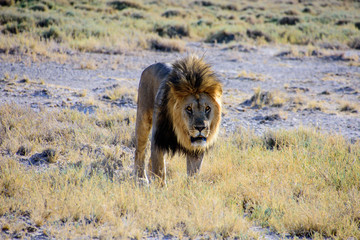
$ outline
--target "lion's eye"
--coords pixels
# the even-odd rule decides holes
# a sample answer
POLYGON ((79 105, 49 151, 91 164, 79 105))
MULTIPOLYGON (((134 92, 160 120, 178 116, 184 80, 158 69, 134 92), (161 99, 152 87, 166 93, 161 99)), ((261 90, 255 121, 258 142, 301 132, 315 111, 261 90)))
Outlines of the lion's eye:
POLYGON ((208 113, 211 111, 211 108, 208 106, 205 107, 205 112, 208 113))
POLYGON ((186 109, 187 112, 191 113, 192 111, 192 107, 191 106, 187 106, 186 109))

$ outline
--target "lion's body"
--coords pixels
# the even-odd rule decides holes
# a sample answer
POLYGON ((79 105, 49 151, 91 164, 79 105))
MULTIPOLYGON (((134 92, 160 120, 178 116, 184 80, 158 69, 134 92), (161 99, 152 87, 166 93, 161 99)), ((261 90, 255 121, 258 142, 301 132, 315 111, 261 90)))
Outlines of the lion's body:
POLYGON ((171 65, 160 63, 154 64, 145 69, 142 74, 140 81, 138 93, 138 105, 136 123, 136 134, 135 170, 138 177, 142 178, 146 178, 145 163, 145 148, 151 128, 152 128, 151 151, 149 166, 151 173, 158 176, 165 182, 165 164, 164 155, 168 153, 173 154, 177 152, 187 155, 187 171, 190 176, 199 171, 204 154, 207 150, 214 142, 217 136, 221 117, 221 104, 222 86, 215 76, 209 65, 205 64, 202 60, 192 56, 178 61, 171 65))

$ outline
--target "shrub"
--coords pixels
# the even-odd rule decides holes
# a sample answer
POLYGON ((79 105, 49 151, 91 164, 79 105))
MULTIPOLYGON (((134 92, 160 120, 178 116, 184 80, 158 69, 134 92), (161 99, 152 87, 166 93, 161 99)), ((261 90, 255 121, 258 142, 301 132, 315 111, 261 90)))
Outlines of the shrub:
POLYGON ((27 15, 22 14, 15 12, 10 12, 4 11, 6 12, 1 12, 0 17, 0 23, 1 25, 13 22, 20 23, 24 22, 31 23, 34 21, 33 18, 27 15))
POLYGON ((41 19, 35 24, 39 27, 49 27, 53 25, 58 25, 59 23, 60 22, 56 19, 52 17, 46 17, 48 18, 41 19))
POLYGON ((248 29, 246 32, 246 33, 248 37, 253 39, 255 40, 259 38, 264 38, 267 42, 271 42, 272 41, 270 37, 262 32, 263 31, 257 30, 252 30, 248 29))
POLYGON ((16 34, 21 33, 27 31, 28 31, 32 28, 31 27, 28 23, 24 22, 20 23, 17 23, 7 24, 5 28, 2 32, 5 33, 9 33, 16 34))
POLYGON ((355 38, 348 43, 348 46, 351 48, 355 49, 360 50, 360 38, 358 37, 356 38, 355 38))
POLYGON ((172 17, 183 16, 183 14, 178 10, 168 10, 164 12, 161 16, 168 18, 172 17))
POLYGON ((339 109, 342 113, 343 112, 358 113, 358 109, 356 105, 352 103, 348 102, 344 102, 340 107, 339 109))
POLYGON ((177 40, 165 39, 157 38, 153 38, 148 40, 149 48, 152 50, 160 51, 165 52, 181 52, 185 50, 184 44, 181 42, 177 40))
POLYGON ((41 4, 37 4, 35 5, 30 7, 29 9, 35 11, 39 11, 44 12, 48 10, 48 7, 45 5, 41 4))
POLYGON ((13 0, 0 0, 0 6, 11 6, 15 4, 15 1, 13 0))
POLYGON ((59 42, 63 40, 62 34, 60 30, 58 28, 52 27, 50 29, 43 32, 42 37, 46 39, 53 39, 59 42))
POLYGON ((205 42, 210 43, 227 43, 235 40, 237 36, 241 35, 238 33, 232 33, 225 30, 221 30, 210 34, 205 41, 205 42))
POLYGON ((143 7, 139 4, 134 2, 128 1, 113 1, 108 4, 115 9, 120 11, 125 9, 128 8, 143 9, 143 7))
POLYGON ((360 22, 356 22, 355 24, 354 22, 355 27, 360 30, 360 22))
POLYGON ((216 6, 215 4, 210 1, 207 1, 204 0, 200 1, 194 1, 194 4, 197 5, 205 7, 211 7, 216 6))
POLYGON ((175 25, 155 26, 155 31, 158 35, 162 37, 167 36, 171 38, 180 37, 178 38, 187 37, 190 35, 188 27, 184 25, 180 25, 176 24, 177 25, 175 25))
POLYGON ((254 89, 254 95, 249 99, 243 102, 242 104, 256 109, 260 109, 266 106, 276 107, 280 107, 284 104, 285 100, 281 94, 277 92, 273 92, 263 91, 259 88, 255 88, 257 89, 254 89))
POLYGON ((300 23, 300 19, 297 17, 284 17, 282 18, 277 22, 281 25, 296 25, 299 21, 300 23))

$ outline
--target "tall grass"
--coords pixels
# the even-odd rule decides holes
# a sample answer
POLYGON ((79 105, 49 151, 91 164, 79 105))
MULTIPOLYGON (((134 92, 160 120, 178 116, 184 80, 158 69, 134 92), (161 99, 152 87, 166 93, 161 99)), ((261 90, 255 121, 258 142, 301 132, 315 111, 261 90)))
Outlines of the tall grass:
POLYGON ((339 135, 322 133, 309 129, 271 132, 259 137, 249 131, 241 129, 229 135, 222 134, 217 145, 206 157, 200 174, 194 178, 187 178, 184 159, 180 155, 168 160, 168 185, 162 188, 155 183, 145 186, 139 186, 134 182, 132 173, 134 118, 135 112, 126 113, 121 111, 103 112, 91 115, 80 113, 74 110, 44 111, 37 113, 29 109, 17 106, 1 105, 0 110, 0 224, 10 234, 20 233, 26 236, 26 231, 17 224, 17 220, 26 217, 38 228, 42 227, 48 236, 70 238, 83 236, 98 237, 128 237, 139 238, 147 236, 196 236, 258 238, 250 227, 255 224, 268 227, 275 232, 300 236, 309 236, 319 239, 326 237, 345 239, 350 237, 359 238, 360 200, 360 143, 351 144, 339 135), (39 165, 31 165, 28 160, 35 154, 50 147, 57 150, 59 155, 56 163, 44 162, 39 165), (19 154, 18 150, 22 145, 30 149, 24 154, 19 154))

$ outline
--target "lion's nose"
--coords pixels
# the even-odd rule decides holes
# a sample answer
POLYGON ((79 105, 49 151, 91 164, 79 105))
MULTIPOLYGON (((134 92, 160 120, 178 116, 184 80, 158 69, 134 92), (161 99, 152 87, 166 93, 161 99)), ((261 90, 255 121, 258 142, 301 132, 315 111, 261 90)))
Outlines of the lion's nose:
POLYGON ((194 128, 200 132, 204 129, 206 128, 203 126, 197 126, 194 128))

